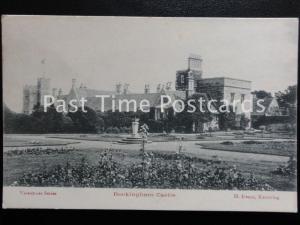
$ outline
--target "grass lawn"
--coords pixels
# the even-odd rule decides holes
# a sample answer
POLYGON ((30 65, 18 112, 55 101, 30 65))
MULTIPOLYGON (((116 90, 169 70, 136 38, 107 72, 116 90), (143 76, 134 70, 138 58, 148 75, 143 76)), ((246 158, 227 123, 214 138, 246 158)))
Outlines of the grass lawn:
POLYGON ((221 143, 202 143, 200 144, 203 148, 227 151, 243 152, 248 153, 255 153, 266 154, 275 155, 286 156, 295 155, 296 153, 297 147, 297 143, 294 141, 286 141, 282 142, 274 141, 244 141, 239 143, 235 142, 225 141, 221 143))
MULTIPOLYGON (((225 134, 213 133, 210 135, 209 133, 195 134, 182 134, 178 133, 170 134, 152 133, 148 135, 148 140, 155 142, 171 142, 182 138, 183 141, 199 141, 203 140, 208 141, 208 140, 213 141, 219 141, 220 139, 229 140, 241 140, 239 139, 245 140, 266 139, 270 139, 270 137, 265 135, 264 136, 258 135, 245 135, 242 137, 231 133, 225 134)), ((84 140, 95 141, 112 142, 116 142, 125 137, 131 136, 128 134, 121 133, 123 134, 55 134, 47 135, 47 137, 52 138, 66 139, 75 140, 84 140)))
POLYGON ((32 146, 46 146, 61 145, 65 145, 73 143, 76 143, 76 141, 56 140, 49 139, 41 140, 42 139, 37 140, 33 137, 28 136, 29 138, 23 136, 13 135, 4 135, 3 138, 3 146, 6 147, 18 147, 23 146, 21 147, 32 146))
MULTIPOLYGON (((130 134, 56 134, 54 135, 48 135, 49 138, 57 138, 75 140, 82 140, 97 141, 112 142, 116 142, 122 139, 122 138, 130 136, 130 134)), ((178 138, 176 137, 181 135, 176 135, 154 134, 150 134, 147 139, 153 142, 164 142, 173 141, 177 139, 178 138)), ((188 141, 195 141, 199 139, 194 135, 190 136, 186 136, 183 140, 188 141)))

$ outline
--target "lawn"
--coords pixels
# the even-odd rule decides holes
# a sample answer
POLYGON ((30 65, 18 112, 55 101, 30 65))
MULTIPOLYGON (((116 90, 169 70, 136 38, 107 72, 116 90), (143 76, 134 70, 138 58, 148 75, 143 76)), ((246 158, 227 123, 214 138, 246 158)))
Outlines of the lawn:
POLYGON ((6 147, 17 147, 36 146, 50 146, 65 145, 69 144, 76 143, 76 141, 59 140, 47 139, 43 139, 45 140, 38 138, 40 139, 35 140, 34 136, 28 135, 4 135, 3 138, 3 146, 6 147))
MULTIPOLYGON (((116 142, 121 140, 122 138, 130 136, 130 134, 56 134, 54 135, 48 135, 49 138, 69 139, 72 140, 82 140, 95 141, 112 142, 116 142)), ((166 141, 172 141, 176 140, 176 137, 175 136, 159 134, 152 134, 147 138, 151 141, 159 142, 166 141)))
MULTIPOLYGON (((247 135, 242 135, 244 136, 234 134, 234 133, 219 132, 213 133, 211 134, 207 133, 195 134, 187 134, 173 133, 169 134, 155 133, 150 133, 147 140, 154 142, 171 142, 180 139, 184 141, 197 141, 206 140, 217 141, 221 139, 228 140, 245 140, 266 139, 270 139, 272 136, 264 134, 263 137, 261 134, 247 135)), ((125 137, 131 136, 129 134, 121 133, 119 134, 55 134, 47 135, 47 137, 52 138, 60 139, 81 140, 97 141, 110 142, 116 142, 125 137)), ((286 136, 281 138, 287 138, 286 136)))
POLYGON ((210 149, 226 151, 233 151, 237 152, 254 153, 265 154, 274 155, 287 156, 296 155, 297 145, 296 141, 286 141, 282 142, 276 141, 247 141, 237 142, 223 141, 225 142, 217 143, 200 143, 200 144, 203 148, 210 149))
MULTIPOLYGON (((60 134, 55 136, 65 139, 44 138, 42 135, 4 135, 4 145, 3 162, 3 181, 4 185, 11 185, 26 173, 31 174, 39 173, 42 171, 50 171, 60 166, 64 167, 69 164, 75 167, 81 164, 83 157, 90 167, 98 166, 101 155, 104 151, 110 152, 115 162, 121 167, 129 167, 134 164, 142 162, 142 158, 137 150, 115 149, 119 147, 108 149, 104 149, 107 147, 97 147, 98 145, 82 145, 76 149, 72 149, 77 145, 66 145, 69 143, 75 143, 81 140, 79 139, 111 142, 119 140, 124 135, 114 134, 103 134, 99 135, 95 134, 60 134), (18 153, 19 150, 7 150, 12 146, 24 146, 30 151, 18 153), (42 145, 48 146, 37 152, 33 149, 42 145), (66 150, 71 146, 72 150, 66 150), (62 145, 58 147, 54 145, 62 145)), ((189 157, 193 157, 193 163, 199 171, 207 169, 209 165, 227 169, 235 167, 245 176, 252 174, 259 180, 267 183, 277 190, 296 190, 296 182, 295 177, 284 176, 272 173, 280 166, 285 166, 285 161, 260 160, 251 157, 247 160, 241 161, 234 157, 229 157, 221 159, 216 155, 209 158, 196 152, 183 154, 189 157)), ((273 141, 251 141, 244 139, 239 143, 230 141, 231 135, 223 139, 223 143, 209 143, 201 142, 201 140, 220 140, 220 138, 215 136, 201 135, 177 134, 173 135, 159 134, 151 134, 149 137, 150 140, 158 142, 162 141, 166 142, 175 140, 182 136, 184 141, 190 141, 195 140, 205 148, 217 150, 251 153, 259 153, 283 156, 288 156, 296 153, 296 142, 291 140, 283 142, 273 141)), ((163 163, 173 165, 177 161, 173 159, 176 149, 173 151, 162 151, 159 146, 167 146, 163 143, 157 145, 157 149, 151 149, 158 154, 163 154, 161 156, 163 163)), ((50 134, 46 137, 54 137, 54 134, 50 134)))

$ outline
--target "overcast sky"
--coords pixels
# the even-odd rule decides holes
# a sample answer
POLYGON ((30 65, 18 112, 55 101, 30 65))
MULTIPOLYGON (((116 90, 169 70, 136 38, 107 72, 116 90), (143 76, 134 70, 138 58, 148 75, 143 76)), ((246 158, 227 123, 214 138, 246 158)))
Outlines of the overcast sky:
POLYGON ((84 83, 88 88, 107 90, 114 90, 117 82, 129 83, 131 92, 143 92, 145 82, 150 84, 152 91, 156 89, 156 84, 171 81, 174 88, 176 70, 187 68, 187 56, 191 53, 202 55, 204 77, 225 76, 242 79, 251 80, 253 90, 264 89, 272 92, 285 89, 289 85, 295 84, 297 80, 297 63, 298 21, 294 19, 235 19, 175 18, 92 17, 21 16, 2 18, 3 64, 3 81, 4 101, 13 111, 22 112, 22 90, 24 84, 35 84, 38 77, 43 76, 51 78, 52 87, 61 87, 65 93, 69 91, 72 78, 76 78, 79 84, 84 83), (44 59, 45 63, 40 63, 44 59))

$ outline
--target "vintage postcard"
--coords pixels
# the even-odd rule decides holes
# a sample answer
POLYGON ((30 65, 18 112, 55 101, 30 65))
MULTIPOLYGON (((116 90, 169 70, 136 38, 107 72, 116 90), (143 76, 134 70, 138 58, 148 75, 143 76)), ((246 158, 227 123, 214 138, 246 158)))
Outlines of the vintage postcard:
POLYGON ((181 210, 297 212, 297 125, 298 19, 292 18, 273 19, 259 18, 186 18, 124 17, 38 16, 10 16, 2 16, 3 92, 3 208, 112 209, 181 210))

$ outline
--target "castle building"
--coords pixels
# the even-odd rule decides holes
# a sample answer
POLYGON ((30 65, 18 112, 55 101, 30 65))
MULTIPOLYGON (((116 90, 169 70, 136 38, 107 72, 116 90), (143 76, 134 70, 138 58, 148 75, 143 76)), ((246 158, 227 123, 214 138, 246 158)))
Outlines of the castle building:
MULTIPOLYGON (((105 99, 104 111, 114 110, 119 110, 118 105, 112 106, 112 98, 116 101, 127 99, 128 100, 135 100, 136 105, 140 105, 140 103, 143 99, 147 99, 150 103, 150 118, 157 120, 164 118, 170 113, 175 113, 170 110, 172 106, 167 106, 163 114, 161 111, 161 95, 168 95, 172 102, 176 100, 186 100, 195 94, 202 97, 208 101, 213 99, 219 101, 223 99, 233 104, 236 100, 238 103, 234 105, 238 119, 243 114, 250 120, 250 112, 243 113, 240 104, 247 100, 247 102, 252 99, 251 90, 251 81, 244 80, 225 77, 203 78, 202 63, 202 58, 197 55, 190 55, 188 58, 188 68, 184 70, 178 70, 176 73, 175 90, 171 90, 171 83, 159 84, 154 92, 151 92, 149 84, 145 84, 144 93, 132 93, 129 89, 129 84, 125 84, 117 83, 114 91, 106 91, 90 89, 83 85, 77 86, 76 79, 72 79, 72 86, 68 94, 63 95, 61 89, 58 91, 54 87, 52 91, 52 95, 67 102, 73 99, 79 100, 84 97, 87 101, 85 105, 97 111, 101 110, 101 98, 94 97, 97 95, 109 95, 110 97, 105 99)), ((23 112, 27 114, 31 113, 34 105, 38 103, 42 104, 43 95, 50 94, 50 80, 45 78, 39 78, 36 86, 24 86, 24 103, 23 112)), ((218 119, 215 115, 214 121, 208 124, 202 124, 202 130, 207 130, 211 125, 215 128, 218 126, 217 121, 218 119)), ((133 111, 134 109, 131 104, 129 111, 133 111)), ((250 101, 246 108, 252 107, 250 101)), ((237 118, 237 126, 239 122, 237 118)))
POLYGON ((221 100, 225 100, 235 107, 235 111, 237 115, 245 114, 246 117, 250 119, 251 115, 250 111, 251 111, 252 106, 251 81, 237 79, 225 77, 217 77, 213 78, 209 78, 198 80, 196 91, 198 92, 207 93, 210 99, 215 99, 219 101, 221 100), (242 104, 244 104, 244 111, 242 108, 242 104), (232 103, 236 102, 236 104, 232 103))
POLYGON ((217 100, 219 103, 222 99, 226 101, 233 106, 236 113, 236 123, 238 126, 242 113, 246 118, 251 119, 252 100, 251 87, 251 81, 232 78, 227 77, 223 77, 203 78, 202 65, 202 57, 195 55, 191 55, 188 59, 188 70, 181 70, 177 71, 176 76, 176 89, 186 91, 186 96, 188 97, 196 93, 205 93, 209 99, 217 100))
POLYGON ((37 86, 35 85, 25 85, 23 89, 23 113, 27 114, 31 114, 32 111, 34 107, 37 103, 37 86))
POLYGON ((194 94, 197 87, 197 81, 202 79, 202 59, 200 56, 194 55, 190 55, 188 58, 188 69, 184 70, 178 70, 176 73, 176 90, 187 91, 187 94, 190 95, 194 94))

